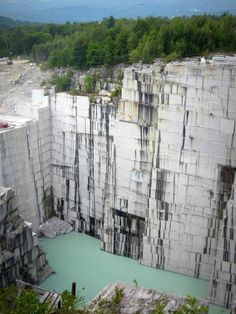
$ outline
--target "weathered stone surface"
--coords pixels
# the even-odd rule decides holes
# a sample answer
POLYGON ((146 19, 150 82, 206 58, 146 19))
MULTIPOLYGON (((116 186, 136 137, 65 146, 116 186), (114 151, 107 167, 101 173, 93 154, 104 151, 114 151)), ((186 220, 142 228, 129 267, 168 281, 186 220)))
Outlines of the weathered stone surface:
MULTIPOLYGON (((57 95, 51 107, 53 125, 52 132, 56 144, 53 153, 53 180, 55 209, 78 229, 99 237, 103 240, 103 250, 139 259, 144 264, 201 278, 209 279, 216 261, 216 256, 219 246, 227 208, 234 182, 234 170, 236 159, 234 148, 234 139, 235 109, 232 105, 229 112, 230 95, 235 91, 235 80, 236 68, 234 60, 201 65, 196 62, 176 63, 168 65, 162 74, 159 66, 126 69, 123 83, 122 98, 117 111, 112 109, 112 105, 106 102, 89 103, 83 98, 57 95), (223 179, 225 171, 230 174, 228 179, 223 179)), ((232 266, 227 268, 225 275, 215 272, 217 278, 214 282, 218 295, 212 294, 212 301, 220 304, 229 305, 234 294, 235 280, 232 266)), ((232 247, 234 252, 235 239, 233 237, 232 247)), ((223 253, 218 257, 223 260, 223 253)))
POLYGON ((16 201, 14 192, 10 189, 0 187, 0 288, 4 287, 15 280, 16 278, 25 280, 32 283, 38 283, 44 280, 51 272, 51 270, 45 259, 45 254, 40 249, 37 244, 37 235, 33 233, 29 223, 25 223, 23 219, 19 214, 19 212, 16 206, 16 201))
POLYGON ((50 238, 54 238, 58 235, 66 234, 71 232, 73 229, 70 224, 56 217, 49 218, 46 222, 39 226, 39 232, 44 236, 50 238))
POLYGON ((32 107, 21 105, 20 109, 24 117, 17 115, 0 115, 0 119, 7 120, 10 128, 0 129, 0 185, 14 189, 17 201, 17 206, 22 216, 32 223, 33 230, 36 231, 37 226, 51 216, 50 210, 52 209, 50 165, 51 149, 50 122, 50 114, 48 106, 48 96, 44 96, 44 91, 35 91, 33 99, 32 107))
POLYGON ((194 61, 170 63, 164 68, 159 64, 149 66, 139 65, 125 70, 121 100, 118 107, 107 97, 93 98, 61 94, 44 96, 42 91, 35 92, 32 107, 23 110, 30 120, 17 127, 0 131, 1 156, 0 183, 15 187, 20 212, 36 226, 53 213, 52 207, 59 217, 69 222, 75 229, 100 238, 104 250, 138 259, 143 264, 210 280, 209 295, 213 302, 229 307, 236 294, 235 226, 235 171, 236 167, 235 136, 236 107, 235 103, 236 89, 236 57, 215 59, 209 63, 194 61))
MULTIPOLYGON (((102 300, 106 300, 111 301, 115 295, 115 290, 120 288, 123 293, 123 298, 122 296, 121 301, 117 306, 117 313, 124 314, 133 314, 137 313, 144 314, 155 313, 156 307, 158 303, 167 304, 164 308, 164 313, 172 313, 183 305, 187 303, 186 298, 162 293, 158 291, 141 287, 137 287, 129 284, 120 282, 116 282, 107 285, 98 295, 95 299, 91 301, 87 308, 89 313, 93 313, 99 310, 99 303, 102 300)), ((198 300, 198 304, 199 306, 203 305, 207 306, 208 304, 206 301, 198 300)))

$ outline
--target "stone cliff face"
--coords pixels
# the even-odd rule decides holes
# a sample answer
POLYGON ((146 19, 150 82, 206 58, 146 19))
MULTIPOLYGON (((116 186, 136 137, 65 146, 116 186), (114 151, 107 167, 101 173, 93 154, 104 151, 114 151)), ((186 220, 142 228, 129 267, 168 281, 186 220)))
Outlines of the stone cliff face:
MULTIPOLYGON (((86 97, 61 94, 45 96, 40 91, 35 94, 32 112, 38 112, 37 120, 21 127, 28 130, 37 123, 37 131, 34 138, 31 129, 27 134, 32 138, 32 142, 28 142, 30 164, 25 166, 31 173, 35 196, 31 193, 31 199, 36 201, 39 214, 35 215, 35 226, 49 215, 50 204, 54 204, 54 209, 60 217, 70 222, 76 229, 100 238, 104 250, 138 259, 141 263, 160 268, 210 280, 209 295, 213 302, 229 307, 236 295, 235 261, 236 239, 234 223, 235 219, 235 180, 236 158, 235 146, 236 96, 236 58, 227 58, 220 60, 216 58, 208 64, 192 61, 169 64, 163 69, 163 65, 129 67, 125 72, 123 84, 122 97, 118 107, 105 98, 90 99, 86 97), (50 191, 46 203, 44 197, 45 191, 50 191), (38 149, 43 159, 37 159, 38 149), (40 116, 42 110, 44 115, 40 116)), ((1 144, 7 152, 11 150, 6 138, 0 135, 1 144)), ((13 186, 18 174, 13 173, 6 185, 13 186)), ((6 182, 4 175, 8 170, 6 162, 2 168, 2 180, 6 182)), ((25 191, 20 197, 24 203, 28 199, 25 191)), ((27 142, 27 135, 21 139, 27 142)), ((20 200, 19 192, 15 192, 20 200)))
POLYGON ((10 127, 5 129, 0 129, 0 186, 11 187, 16 192, 17 206, 22 216, 32 223, 34 231, 39 223, 43 222, 46 218, 50 216, 51 201, 51 183, 50 164, 51 150, 50 119, 50 113, 48 105, 48 99, 46 95, 44 101, 47 105, 39 107, 33 100, 33 107, 31 108, 21 106, 21 113, 25 117, 15 116, 10 116, 0 115, 0 120, 7 121, 10 127))
POLYGON ((45 259, 45 254, 40 249, 37 244, 37 235, 33 233, 29 223, 24 222, 23 218, 19 214, 16 204, 15 194, 11 189, 7 189, 0 187, 0 266, 0 289, 13 282, 17 278, 33 283, 37 283, 43 280, 50 272, 50 270, 45 259))

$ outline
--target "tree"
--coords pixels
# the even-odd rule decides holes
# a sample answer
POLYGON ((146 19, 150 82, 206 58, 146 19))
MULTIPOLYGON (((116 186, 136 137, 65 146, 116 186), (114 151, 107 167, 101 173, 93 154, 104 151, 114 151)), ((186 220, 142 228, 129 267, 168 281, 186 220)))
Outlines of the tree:
POLYGON ((25 291, 21 296, 17 297, 15 303, 13 311, 10 313, 15 314, 49 314, 50 312, 50 308, 48 304, 46 303, 40 303, 37 295, 35 292, 28 290, 30 291, 25 291))
POLYGON ((104 18, 102 23, 109 29, 113 28, 115 25, 115 20, 113 16, 108 17, 110 18, 104 18))
POLYGON ((127 44, 128 38, 128 34, 125 30, 121 30, 123 31, 118 32, 115 39, 115 57, 116 63, 126 62, 128 58, 128 49, 127 44))
POLYGON ((9 29, 0 29, 0 56, 7 56, 11 51, 16 55, 31 55, 36 61, 47 60, 49 67, 72 66, 79 68, 84 68, 89 66, 110 65, 121 63, 135 62, 141 60, 145 62, 152 62, 157 58, 170 56, 169 59, 198 55, 217 52, 236 52, 236 16, 226 13, 220 16, 211 16, 207 15, 188 17, 176 17, 171 19, 155 17, 140 18, 136 20, 128 19, 115 19, 111 16, 103 20, 102 23, 97 22, 83 23, 67 23, 63 25, 45 24, 35 24, 22 25, 9 29))
POLYGON ((114 59, 115 47, 115 43, 112 38, 111 36, 110 36, 106 38, 103 43, 103 63, 109 65, 115 64, 114 63, 114 59))
POLYGON ((82 68, 86 67, 87 63, 87 48, 88 44, 87 41, 84 36, 78 36, 73 43, 71 47, 71 65, 74 66, 81 68, 82 68))
POLYGON ((89 43, 87 51, 87 64, 90 66, 95 66, 100 64, 101 58, 101 48, 99 44, 94 42, 90 42, 92 43, 89 43))

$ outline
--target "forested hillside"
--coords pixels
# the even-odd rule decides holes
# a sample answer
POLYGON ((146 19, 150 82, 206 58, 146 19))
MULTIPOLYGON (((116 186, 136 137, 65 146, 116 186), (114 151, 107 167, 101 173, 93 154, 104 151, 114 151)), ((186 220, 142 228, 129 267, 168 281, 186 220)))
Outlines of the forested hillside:
POLYGON ((21 25, 25 24, 29 24, 29 22, 25 22, 11 19, 11 18, 0 16, 0 29, 7 29, 15 27, 21 25))
POLYGON ((171 19, 156 17, 141 18, 136 20, 128 19, 114 19, 113 17, 105 18, 102 22, 80 23, 67 23, 63 25, 50 24, 32 25, 34 24, 19 26, 5 30, 0 30, 0 57, 8 56, 11 51, 15 56, 22 55, 30 55, 33 61, 46 61, 49 67, 70 66, 80 68, 86 68, 90 66, 104 65, 111 65, 122 63, 136 62, 140 60, 146 63, 151 62, 156 58, 163 57, 167 61, 173 60, 182 57, 202 55, 207 55, 214 52, 218 52, 231 53, 236 52, 236 16, 228 14, 218 16, 211 16, 207 15, 188 17, 176 17, 171 19))

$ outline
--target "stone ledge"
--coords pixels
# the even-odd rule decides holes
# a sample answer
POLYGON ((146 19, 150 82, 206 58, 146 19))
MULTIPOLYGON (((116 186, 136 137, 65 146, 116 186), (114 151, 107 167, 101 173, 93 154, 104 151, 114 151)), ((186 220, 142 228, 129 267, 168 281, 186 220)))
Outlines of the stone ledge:
POLYGON ((73 229, 71 225, 65 221, 62 220, 56 217, 49 218, 46 222, 39 226, 39 230, 40 234, 46 237, 50 238, 54 238, 59 235, 64 234, 70 233, 73 229))

